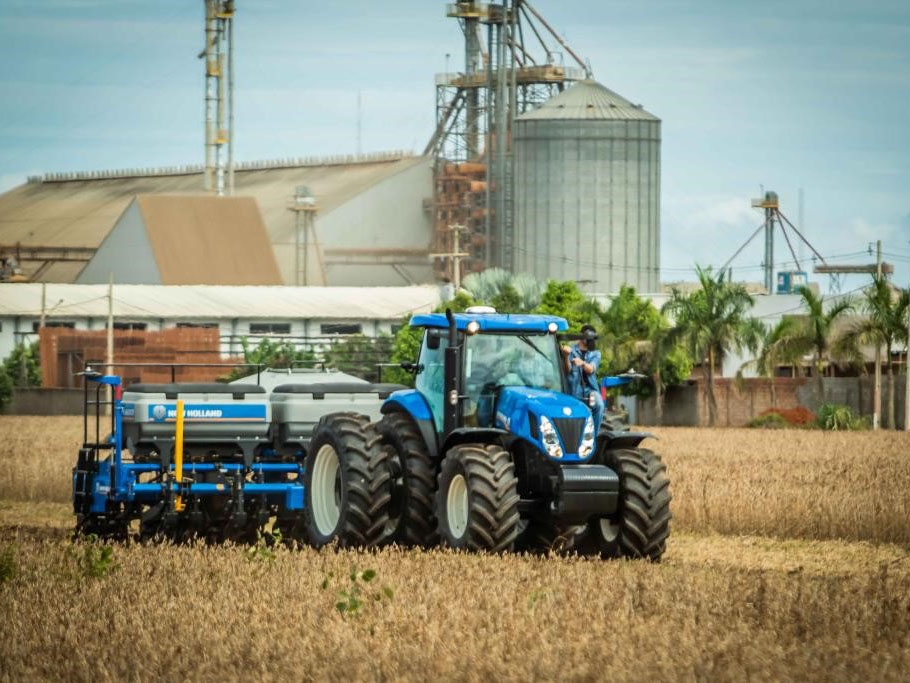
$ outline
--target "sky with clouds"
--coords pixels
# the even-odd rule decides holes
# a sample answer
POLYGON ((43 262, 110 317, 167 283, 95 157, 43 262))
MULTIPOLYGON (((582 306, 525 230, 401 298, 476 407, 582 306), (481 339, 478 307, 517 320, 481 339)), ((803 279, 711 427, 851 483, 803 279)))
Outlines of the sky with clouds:
MULTIPOLYGON (((778 191, 785 215, 797 223, 802 188, 804 234, 831 262, 869 262, 868 245, 881 238, 886 260, 895 264, 895 279, 906 287, 910 274, 910 4, 904 0, 767 0, 761 4, 718 0, 653 0, 643 3, 584 0, 535 0, 534 4, 577 52, 589 60, 598 81, 662 118, 662 279, 691 279, 693 263, 722 265, 761 223, 762 215, 749 204, 764 189, 778 191)), ((0 192, 22 183, 29 174, 202 163, 203 157, 203 66, 197 56, 204 42, 202 0, 0 0, 0 192)), ((304 2, 292 0, 237 0, 235 27, 235 158, 245 160, 354 153, 357 145, 357 98, 362 100, 362 151, 422 150, 434 127, 434 73, 458 67, 463 48, 457 22, 446 18, 443 0, 304 2)), ((761 281, 762 244, 758 238, 732 264, 737 278, 761 281)), ((776 261, 791 260, 779 237, 776 261)), ((844 290, 863 285, 862 277, 843 281, 844 290)))

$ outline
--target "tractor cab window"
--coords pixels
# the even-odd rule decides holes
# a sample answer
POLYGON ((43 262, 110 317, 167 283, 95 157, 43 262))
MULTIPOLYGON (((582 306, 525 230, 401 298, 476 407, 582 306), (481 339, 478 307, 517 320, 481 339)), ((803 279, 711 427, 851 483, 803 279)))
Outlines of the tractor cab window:
POLYGON ((448 345, 448 334, 437 329, 429 328, 425 332, 419 355, 418 363, 423 369, 416 375, 415 387, 428 401, 434 420, 436 431, 441 433, 443 426, 444 359, 445 350, 448 345))
POLYGON ((463 413, 466 426, 492 427, 495 396, 499 387, 518 386, 556 391, 563 391, 560 369, 560 354, 554 335, 478 334, 466 338, 464 361, 464 383, 466 399, 463 404, 463 413))

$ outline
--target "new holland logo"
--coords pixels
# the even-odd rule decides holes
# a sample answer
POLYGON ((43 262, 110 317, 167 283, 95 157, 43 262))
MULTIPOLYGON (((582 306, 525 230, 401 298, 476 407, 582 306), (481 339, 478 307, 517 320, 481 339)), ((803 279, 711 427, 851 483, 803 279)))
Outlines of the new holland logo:
POLYGON ((572 411, 570 407, 567 406, 562 408, 562 411, 565 416, 570 416, 572 412, 572 411))
POLYGON ((153 409, 153 417, 158 420, 164 419, 166 415, 166 407, 163 405, 155 405, 153 409))

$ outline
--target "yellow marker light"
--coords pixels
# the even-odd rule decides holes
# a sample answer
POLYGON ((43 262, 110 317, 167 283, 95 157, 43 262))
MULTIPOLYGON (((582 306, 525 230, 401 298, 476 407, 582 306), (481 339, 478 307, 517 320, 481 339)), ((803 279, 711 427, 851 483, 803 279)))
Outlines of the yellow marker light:
MULTIPOLYGON (((182 484, 183 476, 183 440, 184 418, 184 404, 183 400, 178 400, 176 404, 176 416, 175 449, 174 455, 175 463, 175 475, 178 485, 182 484)), ((175 500, 175 508, 178 512, 184 509, 182 498, 178 493, 175 500)))

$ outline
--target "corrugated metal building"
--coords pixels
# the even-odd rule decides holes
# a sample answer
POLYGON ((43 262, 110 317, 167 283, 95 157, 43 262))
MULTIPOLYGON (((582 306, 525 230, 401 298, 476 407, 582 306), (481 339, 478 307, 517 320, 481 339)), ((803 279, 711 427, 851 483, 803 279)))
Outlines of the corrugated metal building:
POLYGON ((279 285, 283 284, 274 253, 254 199, 247 197, 140 195, 134 199, 102 242, 94 256, 76 278, 77 284, 96 284, 114 282, 126 284, 142 284, 279 285))
POLYGON ((598 83, 589 80, 579 82, 535 110, 520 116, 514 124, 513 141, 515 158, 514 271, 531 273, 540 279, 575 280, 592 292, 616 292, 623 283, 633 285, 641 293, 659 292, 660 119, 598 83))
MULTIPOLYGON (((364 156, 260 162, 239 164, 235 173, 235 196, 255 197, 285 285, 295 282, 295 213, 289 210, 298 186, 306 186, 314 196, 318 210, 316 231, 327 282, 329 286, 402 285, 432 282, 432 270, 428 255, 432 228, 423 202, 432 195, 431 158, 396 153, 364 156)), ((24 245, 50 247, 98 247, 137 195, 199 195, 203 186, 202 167, 67 174, 49 174, 0 195, 0 245, 24 245)), ((23 263, 27 276, 41 269, 37 281, 73 283, 85 263, 55 262, 42 269, 40 261, 23 263)))
MULTIPOLYGON (((440 289, 434 285, 390 287, 293 287, 179 286, 113 285, 114 329, 159 330, 183 326, 218 327, 222 340, 222 354, 231 356, 240 352, 242 338, 247 337, 253 342, 266 337, 293 341, 360 333, 370 336, 393 332, 397 324, 414 313, 430 311, 440 304, 440 289)), ((106 329, 108 310, 108 285, 92 285, 24 283, 0 285, 0 359, 7 357, 17 343, 35 341, 43 308, 46 325, 85 330, 106 329)))

